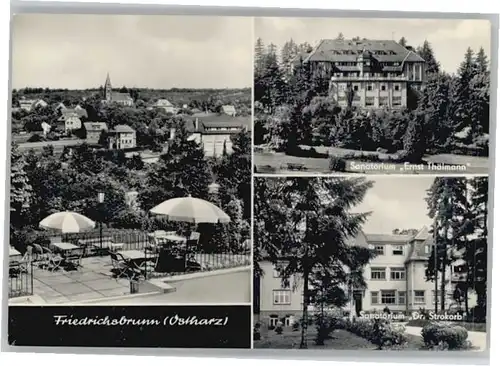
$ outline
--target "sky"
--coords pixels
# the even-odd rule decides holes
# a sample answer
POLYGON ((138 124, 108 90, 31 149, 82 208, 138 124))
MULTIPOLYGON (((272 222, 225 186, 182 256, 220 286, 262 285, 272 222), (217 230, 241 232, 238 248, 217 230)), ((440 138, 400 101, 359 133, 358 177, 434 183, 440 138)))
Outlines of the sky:
POLYGON ((432 220, 427 216, 427 204, 425 200, 427 193, 426 191, 431 187, 434 177, 424 176, 420 177, 416 176, 402 177, 385 176, 373 177, 366 178, 373 182, 373 187, 367 191, 365 198, 362 203, 355 208, 352 212, 372 212, 363 226, 363 232, 366 234, 388 234, 392 233, 393 229, 420 229, 424 226, 428 227, 432 224, 432 220))
POLYGON ((361 38, 398 41, 403 35, 407 40, 409 45, 416 47, 422 44, 427 39, 430 43, 434 50, 435 56, 444 70, 451 73, 456 71, 468 47, 477 52, 481 46, 485 49, 486 54, 490 56, 491 39, 491 23, 487 20, 439 19, 406 19, 354 18, 257 18, 255 22, 255 38, 262 38, 265 44, 274 43, 280 47, 291 38, 297 43, 308 42, 313 45, 323 39, 334 39, 341 31, 346 39, 358 36, 361 38))
POLYGON ((105 15, 23 14, 14 16, 12 23, 12 88, 35 87, 51 87, 75 89, 95 88, 104 84, 108 71, 113 87, 186 88, 233 88, 252 87, 253 60, 252 19, 239 17, 144 15, 105 15))

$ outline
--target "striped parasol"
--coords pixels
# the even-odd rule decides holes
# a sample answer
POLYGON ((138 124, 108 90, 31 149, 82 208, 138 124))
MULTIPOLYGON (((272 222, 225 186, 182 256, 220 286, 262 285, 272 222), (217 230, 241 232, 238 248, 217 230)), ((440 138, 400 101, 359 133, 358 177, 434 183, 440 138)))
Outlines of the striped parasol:
POLYGON ((57 230, 63 233, 75 233, 95 228, 95 222, 83 215, 73 212, 66 211, 64 212, 58 212, 50 215, 44 219, 39 224, 40 228, 48 229, 57 230))

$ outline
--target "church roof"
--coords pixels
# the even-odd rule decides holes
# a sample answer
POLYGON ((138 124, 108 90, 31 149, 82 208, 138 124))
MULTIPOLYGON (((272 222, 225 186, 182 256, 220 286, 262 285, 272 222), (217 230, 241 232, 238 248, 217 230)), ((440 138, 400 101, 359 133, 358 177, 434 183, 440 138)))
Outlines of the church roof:
POLYGON ((127 93, 116 92, 112 92, 111 95, 111 100, 114 101, 125 101, 132 100, 132 97, 127 93))

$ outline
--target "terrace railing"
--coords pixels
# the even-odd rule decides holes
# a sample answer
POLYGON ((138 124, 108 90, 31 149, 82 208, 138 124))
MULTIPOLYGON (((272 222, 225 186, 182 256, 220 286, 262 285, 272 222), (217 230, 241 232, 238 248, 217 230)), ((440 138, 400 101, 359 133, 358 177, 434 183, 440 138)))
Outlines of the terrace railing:
POLYGON ((9 263, 8 291, 9 298, 21 297, 25 296, 29 296, 33 295, 33 262, 19 262, 9 263))
POLYGON ((104 230, 101 236, 99 231, 91 232, 59 235, 46 238, 41 246, 50 247, 51 243, 60 242, 73 244, 83 249, 82 258, 98 256, 108 256, 110 251, 115 252, 135 250, 144 251, 144 261, 156 263, 155 268, 151 268, 146 274, 146 278, 163 277, 193 272, 199 272, 246 266, 251 264, 251 258, 250 249, 242 246, 210 248, 196 242, 193 246, 191 242, 175 244, 171 243, 158 244, 151 235, 144 231, 108 228, 104 230))

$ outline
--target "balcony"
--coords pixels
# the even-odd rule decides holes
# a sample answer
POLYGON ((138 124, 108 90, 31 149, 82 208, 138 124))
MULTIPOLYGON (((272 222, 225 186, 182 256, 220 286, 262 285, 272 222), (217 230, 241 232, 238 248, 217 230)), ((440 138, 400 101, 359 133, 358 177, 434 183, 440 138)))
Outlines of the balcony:
POLYGON ((356 76, 333 76, 331 77, 331 81, 382 81, 386 82, 389 81, 409 81, 408 77, 406 75, 396 76, 392 76, 384 75, 380 76, 362 75, 363 76, 360 75, 356 76))

